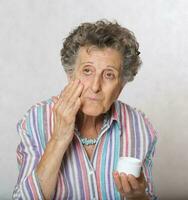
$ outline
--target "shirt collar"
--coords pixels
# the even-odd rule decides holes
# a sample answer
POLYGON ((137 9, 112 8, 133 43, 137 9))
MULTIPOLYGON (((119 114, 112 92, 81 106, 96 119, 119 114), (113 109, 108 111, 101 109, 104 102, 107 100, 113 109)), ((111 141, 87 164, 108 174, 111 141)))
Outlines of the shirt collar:
POLYGON ((110 109, 107 113, 108 113, 109 121, 110 126, 114 120, 118 125, 120 129, 121 126, 120 121, 120 111, 119 104, 115 101, 112 105, 110 109))
MULTIPOLYGON (((110 108, 109 111, 108 110, 105 114, 105 116, 104 120, 105 120, 103 125, 108 124, 109 124, 110 127, 113 122, 113 121, 118 124, 119 129, 121 128, 120 109, 120 103, 119 105, 118 101, 116 101, 114 102, 113 103, 110 108)), ((75 127, 75 131, 78 135, 78 130, 76 125, 75 127)))

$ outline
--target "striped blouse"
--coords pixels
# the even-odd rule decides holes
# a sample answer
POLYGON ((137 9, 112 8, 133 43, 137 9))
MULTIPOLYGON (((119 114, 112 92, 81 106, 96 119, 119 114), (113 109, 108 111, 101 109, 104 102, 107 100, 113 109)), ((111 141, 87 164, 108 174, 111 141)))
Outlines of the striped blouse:
MULTIPOLYGON (((117 190, 113 179, 112 172, 116 169, 118 160, 120 156, 129 156, 141 159, 143 162, 143 172, 148 185, 146 191, 151 199, 158 199, 154 194, 152 175, 152 161, 155 149, 156 139, 157 141, 156 133, 152 126, 143 113, 117 100, 111 107, 110 111, 105 115, 105 119, 97 140, 91 161, 90 161, 80 140, 79 135, 75 127, 75 133, 72 141, 64 156, 59 170, 56 188, 53 198, 58 200, 65 199, 83 200, 98 199, 109 200, 122 198, 117 190)), ((17 149, 17 158, 19 169, 19 176, 13 194, 13 199, 25 199, 30 200, 44 199, 36 173, 36 167, 40 160, 43 154, 47 144, 50 139, 53 128, 53 114, 52 110, 54 105, 53 101, 50 99, 34 105, 18 123, 17 128, 21 138, 21 141, 17 149)))

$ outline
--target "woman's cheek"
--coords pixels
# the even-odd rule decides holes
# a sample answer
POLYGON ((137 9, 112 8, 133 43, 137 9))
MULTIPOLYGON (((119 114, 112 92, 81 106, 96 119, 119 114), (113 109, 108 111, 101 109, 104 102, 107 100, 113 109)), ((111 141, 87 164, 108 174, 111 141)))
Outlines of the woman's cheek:
POLYGON ((84 90, 89 87, 91 80, 91 78, 86 76, 84 77, 85 76, 81 76, 80 79, 81 82, 84 86, 84 90))
POLYGON ((80 81, 81 79, 84 83, 85 82, 91 79, 91 76, 88 76, 80 75, 80 81))
POLYGON ((87 83, 88 82, 82 79, 80 79, 80 80, 84 87, 82 93, 81 92, 81 97, 83 97, 86 92, 88 87, 87 83))

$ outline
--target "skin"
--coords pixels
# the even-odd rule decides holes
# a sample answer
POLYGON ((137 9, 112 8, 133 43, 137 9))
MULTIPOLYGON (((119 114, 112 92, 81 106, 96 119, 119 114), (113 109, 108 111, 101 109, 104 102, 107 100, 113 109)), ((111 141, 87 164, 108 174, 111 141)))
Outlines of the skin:
POLYGON ((82 93, 81 98, 82 103, 81 110, 84 113, 85 117, 92 116, 94 120, 103 113, 107 112, 112 104, 118 97, 122 88, 121 85, 120 71, 121 61, 121 55, 115 50, 108 48, 104 50, 100 50, 94 47, 90 47, 87 52, 87 48, 81 47, 75 64, 76 68, 74 74, 75 78, 80 80, 84 85, 84 89, 82 93))
MULTIPOLYGON (((75 63, 75 68, 74 73, 68 76, 69 83, 64 89, 59 96, 53 98, 54 104, 54 129, 51 138, 37 167, 37 173, 45 199, 50 199, 53 195, 57 181, 58 173, 62 159, 66 150, 71 142, 74 135, 74 128, 76 123, 82 137, 92 138, 96 138, 102 126, 103 118, 103 114, 108 111, 112 104, 118 97, 123 87, 120 74, 121 74, 121 64, 122 58, 119 52, 111 48, 99 49, 93 46, 89 47, 81 47, 77 56, 75 63)), ((124 174, 118 174, 118 172, 114 172, 113 175, 116 186, 121 195, 129 199, 135 198, 138 199, 148 199, 145 194, 145 180, 143 174, 137 179, 133 176, 124 174)), ((91 160, 95 145, 85 146, 86 153, 91 160)))

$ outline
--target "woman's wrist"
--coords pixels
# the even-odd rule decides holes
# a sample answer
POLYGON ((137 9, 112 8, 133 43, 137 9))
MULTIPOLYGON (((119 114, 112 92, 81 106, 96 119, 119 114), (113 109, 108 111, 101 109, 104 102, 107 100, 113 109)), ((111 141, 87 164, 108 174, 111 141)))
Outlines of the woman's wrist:
POLYGON ((64 154, 68 146, 66 142, 62 140, 60 140, 54 137, 52 137, 50 141, 51 144, 54 150, 55 151, 60 152, 64 154))
POLYGON ((139 196, 139 197, 137 196, 133 197, 135 196, 130 197, 126 197, 127 200, 150 200, 149 196, 145 193, 144 194, 139 196))

